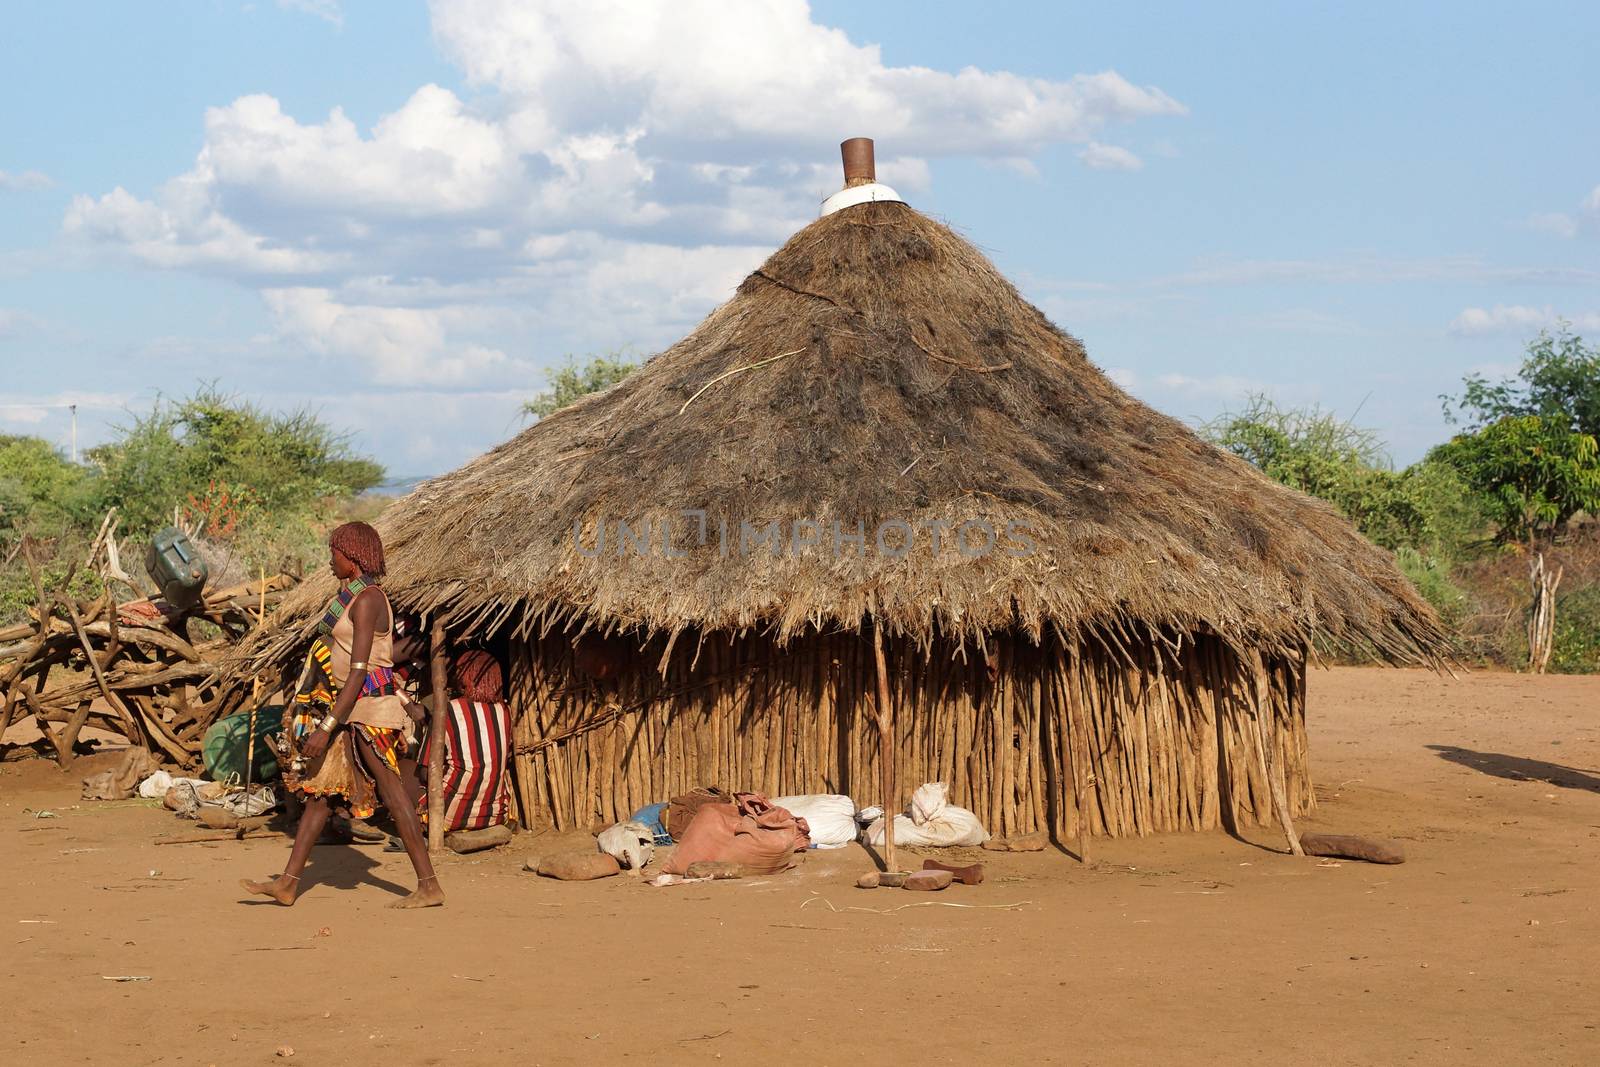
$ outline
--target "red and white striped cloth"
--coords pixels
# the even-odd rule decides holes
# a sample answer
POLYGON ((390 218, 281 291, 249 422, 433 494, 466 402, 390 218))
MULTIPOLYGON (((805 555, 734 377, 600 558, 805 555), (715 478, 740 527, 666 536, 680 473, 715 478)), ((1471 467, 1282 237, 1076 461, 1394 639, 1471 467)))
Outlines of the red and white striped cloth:
MULTIPOLYGON (((511 745, 512 724, 509 710, 505 704, 473 701, 459 698, 451 701, 445 725, 447 740, 444 757, 445 828, 450 831, 479 829, 506 822, 510 811, 509 778, 506 767, 511 745)), ((424 768, 428 765, 432 740, 431 736, 423 747, 419 765, 424 768)), ((425 795, 419 809, 426 813, 425 795)))

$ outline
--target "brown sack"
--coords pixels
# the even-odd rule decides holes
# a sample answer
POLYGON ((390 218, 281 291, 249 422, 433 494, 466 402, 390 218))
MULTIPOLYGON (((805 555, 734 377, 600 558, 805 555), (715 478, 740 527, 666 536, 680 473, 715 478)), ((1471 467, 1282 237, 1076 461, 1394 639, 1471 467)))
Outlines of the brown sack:
POLYGON ((806 824, 785 809, 773 806, 760 794, 737 794, 738 808, 721 804, 703 804, 663 869, 666 873, 687 874, 691 865, 703 861, 737 864, 748 875, 774 874, 794 865, 794 855, 807 849, 811 845, 806 824))
POLYGON ((724 791, 714 787, 698 787, 671 799, 663 816, 663 826, 675 842, 682 841, 700 808, 708 804, 719 804, 733 811, 733 800, 724 791))
POLYGON ((140 783, 160 768, 144 748, 131 748, 125 752, 123 757, 115 768, 86 777, 82 782, 82 800, 122 800, 134 796, 140 783))

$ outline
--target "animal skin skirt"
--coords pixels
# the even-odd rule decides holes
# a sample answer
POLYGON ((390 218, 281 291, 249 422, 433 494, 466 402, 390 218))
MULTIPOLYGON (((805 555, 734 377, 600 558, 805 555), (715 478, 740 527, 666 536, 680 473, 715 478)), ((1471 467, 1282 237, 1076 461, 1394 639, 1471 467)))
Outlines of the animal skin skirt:
POLYGON ((348 724, 335 731, 328 748, 320 760, 309 764, 300 753, 300 748, 326 710, 315 705, 298 704, 286 708, 282 748, 287 748, 286 758, 280 759, 285 787, 304 797, 342 798, 356 818, 366 819, 376 812, 378 800, 375 784, 363 765, 355 748, 355 735, 358 731, 388 767, 398 776, 398 760, 407 747, 401 731, 374 727, 363 724, 348 724))

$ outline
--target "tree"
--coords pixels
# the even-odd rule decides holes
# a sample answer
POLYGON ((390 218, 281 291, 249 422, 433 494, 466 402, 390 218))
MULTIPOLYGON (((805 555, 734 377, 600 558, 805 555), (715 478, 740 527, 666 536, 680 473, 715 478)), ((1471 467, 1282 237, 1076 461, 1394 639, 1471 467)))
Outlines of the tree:
POLYGON ((1426 462, 1396 472, 1375 433, 1319 408, 1285 409, 1259 393, 1249 397, 1243 411, 1226 414, 1202 427, 1202 433, 1214 443, 1251 463, 1275 481, 1329 502, 1377 544, 1389 549, 1414 548, 1427 557, 1455 558, 1466 544, 1480 536, 1485 518, 1452 467, 1426 462))
POLYGON ((590 357, 587 363, 579 366, 573 356, 567 356, 564 365, 546 376, 550 386, 523 405, 524 412, 540 418, 546 417, 587 395, 607 389, 624 379, 639 366, 637 362, 622 355, 619 350, 590 357))
POLYGON ((102 504, 118 506, 129 532, 147 532, 169 521, 175 506, 208 511, 221 504, 237 515, 241 506, 272 518, 308 511, 321 499, 356 494, 382 481, 383 467, 353 452, 348 440, 305 409, 284 414, 269 413, 206 386, 185 400, 159 400, 151 411, 123 429, 120 439, 91 450, 88 457, 99 467, 102 504))
POLYGON ((1508 415, 1473 432, 1462 434, 1430 451, 1429 459, 1455 468, 1467 486, 1482 496, 1499 530, 1500 540, 1524 542, 1531 548, 1550 537, 1576 513, 1600 509, 1600 450, 1593 435, 1572 431, 1565 415, 1508 415))
POLYGON ((1546 419, 1563 418, 1574 432, 1600 438, 1600 347, 1585 344, 1582 338, 1572 333, 1568 324, 1562 323, 1553 334, 1543 330, 1527 347, 1517 375, 1492 382, 1477 374, 1464 377, 1461 396, 1442 396, 1446 420, 1464 423, 1469 430, 1479 430, 1509 416, 1539 416, 1546 419))
POLYGON ((1574 514, 1600 507, 1600 450, 1593 435, 1573 431, 1566 412, 1549 415, 1508 415, 1475 431, 1458 436, 1429 454, 1459 470, 1465 482, 1485 497, 1502 541, 1520 541, 1528 545, 1532 601, 1528 614, 1529 669, 1543 674, 1553 656, 1556 632, 1555 595, 1562 578, 1562 568, 1547 569, 1540 544, 1548 541, 1574 514))
POLYGON ((91 471, 72 463, 47 441, 37 437, 0 435, 0 535, 34 531, 52 535, 66 527, 90 521, 95 509, 91 471))

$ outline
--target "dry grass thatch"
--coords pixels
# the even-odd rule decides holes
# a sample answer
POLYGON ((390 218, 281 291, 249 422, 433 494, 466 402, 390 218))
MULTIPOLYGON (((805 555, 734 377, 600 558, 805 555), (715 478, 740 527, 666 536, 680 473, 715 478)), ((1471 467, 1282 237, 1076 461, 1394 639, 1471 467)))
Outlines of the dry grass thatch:
MULTIPOLYGON (((1294 650, 1320 636, 1364 645, 1395 661, 1432 661, 1443 644, 1438 621, 1393 563, 1325 504, 1282 487, 1121 391, 1087 360, 1082 344, 1049 323, 967 240, 903 204, 874 202, 823 217, 797 233, 696 329, 623 382, 539 422, 470 464, 424 484, 382 516, 393 597, 407 608, 442 613, 454 630, 487 626, 637 628, 649 632, 762 630, 784 640, 812 626, 858 627, 871 614, 893 632, 924 641, 1014 627, 1027 635, 1139 625, 1181 633, 1210 628, 1232 643, 1294 650), (962 556, 947 533, 937 553, 923 523, 1023 523, 1037 550, 962 556), (739 551, 738 525, 780 523, 787 539, 797 519, 818 522, 823 544, 797 552, 739 551), (619 550, 611 536, 617 522, 671 524, 671 552, 619 550), (909 553, 879 553, 872 532, 887 519, 924 529, 909 553), (831 523, 866 531, 865 551, 833 551, 831 523), (706 511, 711 529, 704 545, 685 508, 706 511), (599 522, 608 524, 606 550, 590 559, 599 522)), ((307 582, 283 616, 275 656, 295 643, 333 588, 327 579, 307 582)))

